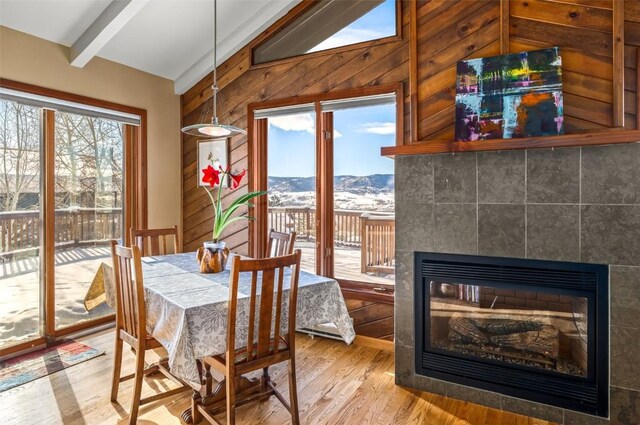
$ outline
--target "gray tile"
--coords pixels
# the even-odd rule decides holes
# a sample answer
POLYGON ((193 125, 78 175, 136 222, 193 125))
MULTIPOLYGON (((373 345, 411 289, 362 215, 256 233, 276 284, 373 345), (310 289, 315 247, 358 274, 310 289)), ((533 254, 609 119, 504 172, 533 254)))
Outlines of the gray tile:
POLYGON ((640 363, 636 360, 640 358, 640 330, 615 326, 611 326, 611 385, 625 388, 640 391, 640 363))
POLYGON ((478 205, 478 254, 483 255, 515 257, 525 257, 525 205, 498 204, 478 205))
POLYGON ((476 204, 434 204, 434 250, 438 252, 452 253, 477 254, 477 229, 476 204))
POLYGON ((638 265, 640 260, 640 206, 620 206, 582 205, 581 210, 581 257, 583 262, 604 263, 622 265, 638 265))
POLYGON ((552 406, 542 404, 506 396, 502 395, 502 409, 534 418, 541 419, 553 422, 562 423, 563 419, 563 409, 552 406))
POLYGON ((530 204, 527 208, 527 257, 532 258, 565 261, 580 261, 580 239, 579 220, 580 209, 579 205, 564 205, 530 204))
POLYGON ((466 401, 497 409, 501 409, 501 395, 497 393, 486 391, 479 389, 451 383, 447 383, 447 397, 455 398, 459 400, 466 401))
POLYGON ((395 347, 395 380, 396 384, 412 388, 414 387, 414 377, 415 373, 414 360, 414 349, 411 347, 407 347, 400 344, 396 340, 395 347))
POLYGON ((407 347, 411 347, 415 346, 414 339, 415 330, 414 325, 414 298, 410 299, 395 297, 394 315, 395 337, 396 342, 407 347))
POLYGON ((427 203, 406 203, 396 206, 396 250, 401 251, 429 251, 433 250, 433 235, 434 231, 433 220, 433 204, 427 203))
POLYGON ((640 204, 640 144, 634 143, 630 144, 584 147, 582 149, 582 202, 600 204, 640 204))
POLYGON ((403 298, 413 299, 414 293, 414 253, 406 251, 396 251, 395 283, 395 296, 403 298))
POLYGON ((404 202, 433 203, 433 162, 432 155, 407 155, 405 156, 397 156, 395 159, 395 190, 396 204, 404 202))
POLYGON ((640 329, 640 268, 636 267, 629 267, 613 266, 610 268, 611 320, 611 324, 617 326, 622 326, 636 329, 640 329))
POLYGON ((635 425, 640 424, 640 392, 615 387, 611 387, 610 394, 611 405, 610 408, 610 421, 611 425, 635 425))
POLYGON ((564 425, 609 425, 610 423, 609 419, 605 418, 588 415, 568 410, 565 410, 564 415, 564 425))
POLYGON ((523 203, 525 196, 525 150, 515 150, 513 151, 483 152, 477 154, 478 178, 478 202, 483 203, 523 203))
POLYGON ((544 149, 527 151, 527 193, 526 197, 528 203, 579 203, 579 183, 580 175, 579 148, 567 148, 563 149, 544 149))
POLYGON ((434 156, 434 200, 438 203, 467 203, 476 202, 476 156, 472 153, 450 155, 452 154, 448 154, 438 155, 434 156))
POLYGON ((448 383, 444 381, 426 377, 421 375, 415 375, 414 379, 415 387, 418 390, 441 395, 446 396, 447 389, 448 383))

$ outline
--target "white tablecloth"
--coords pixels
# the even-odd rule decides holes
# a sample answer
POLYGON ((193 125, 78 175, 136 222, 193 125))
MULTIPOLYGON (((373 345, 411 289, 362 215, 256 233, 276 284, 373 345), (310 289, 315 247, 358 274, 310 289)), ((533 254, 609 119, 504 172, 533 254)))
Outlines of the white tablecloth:
MULTIPOLYGON (((196 360, 205 356, 225 353, 226 342, 230 271, 213 274, 201 274, 194 253, 143 258, 143 267, 148 331, 168 350, 171 372, 197 389, 200 385, 196 360)), ((334 323, 345 342, 349 345, 356 336, 338 283, 335 280, 300 271, 296 322, 297 329, 325 323, 334 323)), ((250 274, 240 275, 240 291, 238 303, 238 321, 236 346, 241 347, 246 344, 248 319, 250 274)), ((289 279, 286 273, 283 299, 288 300, 289 279)))

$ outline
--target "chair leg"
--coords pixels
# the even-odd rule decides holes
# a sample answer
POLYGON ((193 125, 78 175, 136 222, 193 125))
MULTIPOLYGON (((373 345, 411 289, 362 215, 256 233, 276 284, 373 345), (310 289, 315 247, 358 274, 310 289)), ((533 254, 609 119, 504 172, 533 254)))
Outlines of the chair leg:
POLYGON ((123 342, 118 333, 120 332, 116 328, 116 334, 114 352, 114 361, 112 381, 111 398, 110 398, 112 402, 116 402, 118 393, 120 377, 122 361, 123 342))
POLYGON ((289 378, 289 383, 290 405, 292 420, 292 425, 299 425, 299 412, 298 407, 297 388, 296 377, 295 364, 295 360, 293 356, 289 360, 288 370, 289 378))
POLYGON ((226 378, 226 405, 227 421, 227 425, 235 425, 235 382, 236 378, 228 374, 226 378))
POLYGON ((137 423, 137 419, 140 403, 142 386, 144 375, 144 365, 145 367, 144 359, 145 351, 143 347, 139 347, 136 354, 136 367, 134 381, 134 387, 132 403, 130 413, 130 417, 129 424, 134 425, 137 423))

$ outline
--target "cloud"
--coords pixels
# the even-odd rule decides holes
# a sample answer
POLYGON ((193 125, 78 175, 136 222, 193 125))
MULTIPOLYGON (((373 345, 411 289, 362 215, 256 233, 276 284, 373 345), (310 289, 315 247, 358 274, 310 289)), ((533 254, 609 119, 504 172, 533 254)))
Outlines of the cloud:
POLYGON ((379 39, 390 35, 385 31, 381 31, 369 29, 356 29, 347 27, 325 40, 308 51, 308 53, 354 44, 365 41, 379 39))
POLYGON ((369 123, 362 124, 361 128, 358 132, 367 133, 381 135, 392 135, 396 133, 396 124, 392 122, 373 122, 369 123))
POLYGON ((300 114, 284 116, 272 117, 268 119, 269 125, 280 129, 284 131, 304 131, 315 135, 315 122, 311 114, 306 114, 300 114))
MULTIPOLYGON (((269 125, 284 131, 303 131, 315 135, 315 121, 311 113, 307 113, 305 114, 300 114, 283 116, 271 117, 268 119, 269 125)), ((334 129, 334 138, 342 137, 342 134, 336 129, 334 129)))

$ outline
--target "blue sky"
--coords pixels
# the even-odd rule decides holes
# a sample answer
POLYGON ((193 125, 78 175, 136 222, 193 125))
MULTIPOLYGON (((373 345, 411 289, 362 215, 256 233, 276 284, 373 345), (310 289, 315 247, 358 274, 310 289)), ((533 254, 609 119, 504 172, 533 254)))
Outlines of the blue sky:
POLYGON ((313 48, 308 51, 311 52, 332 48, 385 37, 395 35, 396 30, 395 15, 395 0, 385 0, 384 2, 363 16, 313 48))
MULTIPOLYGON (((334 175, 352 175, 393 174, 393 160, 380 156, 380 147, 395 145, 395 105, 383 105, 349 109, 334 112, 334 175)), ((315 119, 314 114, 298 114, 300 115, 273 118, 269 119, 269 132, 268 175, 282 177, 309 177, 315 175, 315 119)))

